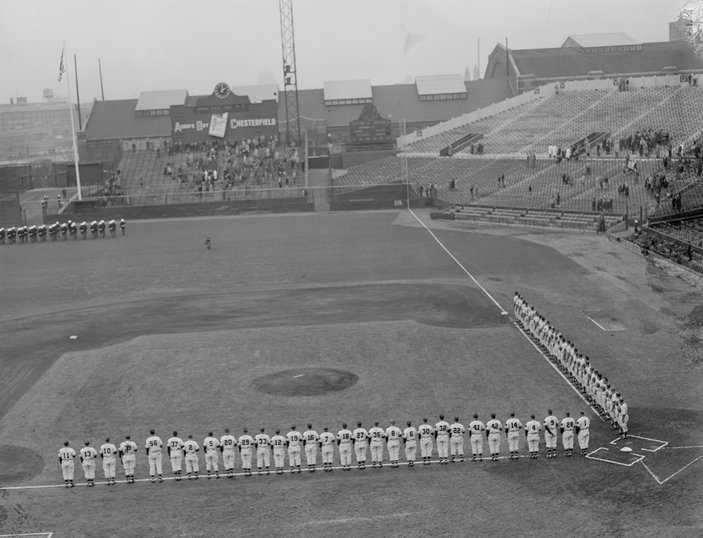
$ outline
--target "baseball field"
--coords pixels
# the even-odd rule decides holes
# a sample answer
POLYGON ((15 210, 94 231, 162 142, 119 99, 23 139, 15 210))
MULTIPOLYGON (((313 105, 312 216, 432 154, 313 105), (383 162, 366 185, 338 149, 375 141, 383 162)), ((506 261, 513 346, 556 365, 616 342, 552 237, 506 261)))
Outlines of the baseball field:
POLYGON ((703 534, 703 291, 603 237, 433 222, 424 211, 267 215, 129 222, 125 236, 25 245, 0 245, 0 535, 89 536, 698 536, 703 534), (149 483, 144 441, 153 427, 165 441, 174 429, 201 442, 208 432, 250 432, 327 427, 335 433, 344 422, 382 423, 460 418, 466 426, 476 412, 485 422, 493 412, 504 421, 512 411, 524 422, 534 413, 542 420, 550 407, 559 418, 585 410, 592 422, 589 456, 527 459, 425 466, 244 477, 174 482, 165 458, 165 483, 149 483), (562 331, 629 402, 631 437, 625 440, 607 426, 512 321, 511 299, 516 290, 562 331), (116 487, 104 485, 100 463, 96 488, 86 488, 78 462, 75 489, 64 489, 57 454, 66 439, 77 451, 86 439, 98 447, 107 436, 117 445, 127 434, 138 443, 136 484, 126 485, 120 465, 116 487), (212 251, 202 244, 211 235, 212 251))

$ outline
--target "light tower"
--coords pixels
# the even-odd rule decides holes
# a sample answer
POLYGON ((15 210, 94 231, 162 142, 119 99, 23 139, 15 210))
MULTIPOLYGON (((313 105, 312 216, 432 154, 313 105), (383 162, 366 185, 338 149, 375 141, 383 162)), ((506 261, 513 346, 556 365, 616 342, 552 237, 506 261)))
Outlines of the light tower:
POLYGON ((286 118, 286 146, 299 146, 302 142, 299 111, 296 57, 295 50, 294 27, 292 0, 279 0, 283 70, 283 81, 286 118))

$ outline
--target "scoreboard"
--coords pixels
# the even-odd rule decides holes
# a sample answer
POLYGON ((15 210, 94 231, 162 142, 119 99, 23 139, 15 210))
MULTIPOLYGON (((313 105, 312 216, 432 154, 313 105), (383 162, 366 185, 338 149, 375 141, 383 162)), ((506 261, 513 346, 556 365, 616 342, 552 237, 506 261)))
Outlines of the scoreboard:
POLYGON ((365 105, 359 118, 350 123, 350 140, 353 145, 377 145, 381 144, 386 145, 392 143, 391 121, 382 117, 378 112, 374 105, 365 105))

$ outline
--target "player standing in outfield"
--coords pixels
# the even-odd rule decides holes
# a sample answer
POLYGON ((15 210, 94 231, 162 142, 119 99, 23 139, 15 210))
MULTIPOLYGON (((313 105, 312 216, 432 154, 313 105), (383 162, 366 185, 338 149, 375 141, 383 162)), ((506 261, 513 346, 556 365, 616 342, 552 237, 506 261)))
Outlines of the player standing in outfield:
POLYGON ((213 432, 209 432, 207 437, 203 440, 203 447, 205 454, 205 459, 207 478, 210 479, 211 471, 214 471, 216 479, 220 479, 219 472, 219 463, 218 450, 220 447, 220 441, 214 436, 213 432))
POLYGON ((74 459, 76 456, 75 450, 69 446, 69 441, 64 441, 64 447, 60 449, 58 454, 59 460, 62 470, 63 477, 66 487, 74 487, 73 478, 74 480, 74 459))
POLYGON ((170 460, 172 469, 177 481, 181 480, 182 467, 184 443, 182 439, 178 435, 178 431, 173 431, 173 436, 167 440, 167 450, 170 460))
POLYGON ((331 472, 332 470, 335 436, 328 431, 328 427, 324 427, 324 431, 320 436, 320 442, 323 466, 325 472, 331 472))
POLYGON ((510 459, 518 459, 519 455, 519 434, 523 427, 521 421, 515 417, 515 413, 512 412, 509 419, 506 421, 505 426, 510 454, 510 459))
POLYGON ((366 454, 368 446, 368 434, 367 430, 363 428, 361 422, 357 422, 357 427, 352 434, 352 438, 358 469, 363 470, 365 467, 366 454))
POLYGON ((188 480, 200 478, 198 475, 199 471, 198 452, 200 448, 197 442, 193 440, 193 435, 189 433, 187 441, 184 444, 185 459, 186 469, 188 480))
POLYGON ((120 444, 119 451, 126 478, 127 483, 134 483, 134 474, 135 470, 137 446, 135 442, 131 440, 131 436, 127 435, 124 441, 120 444))
POLYGON ((380 469, 382 467, 383 451, 383 443, 385 436, 385 432, 379 425, 379 421, 374 421, 374 427, 369 429, 370 445, 372 464, 372 468, 376 468, 377 464, 380 469))
POLYGON ((337 435, 337 441, 340 458, 340 463, 343 471, 349 471, 351 463, 352 443, 352 432, 347 428, 347 424, 343 422, 342 428, 337 435))
POLYGON ((228 478, 234 478, 235 447, 237 444, 236 438, 230 434, 230 430, 226 427, 225 433, 220 439, 220 451, 222 452, 223 460, 223 466, 228 478))
POLYGON ((565 411, 565 418, 561 422, 560 429, 562 436, 562 443, 566 457, 572 457, 573 447, 573 440, 574 433, 575 423, 574 419, 570 417, 570 413, 565 411))
POLYGON ((312 424, 308 424, 307 429, 303 434, 303 439, 307 465, 310 472, 315 472, 317 452, 319 440, 319 435, 312 428, 312 424))
POLYGON ((257 449, 256 453, 257 457, 257 464, 258 474, 261 475, 264 467, 267 475, 271 473, 269 469, 270 465, 271 440, 269 435, 265 433, 265 428, 262 427, 259 434, 256 435, 254 439, 256 444, 257 449))
POLYGON ((286 438, 280 434, 280 429, 276 429, 275 434, 271 439, 271 444, 273 448, 273 455, 274 463, 276 470, 277 474, 283 474, 283 472, 285 453, 286 438))
POLYGON ((162 473, 162 448, 163 444, 161 438, 155 435, 155 430, 151 428, 150 432, 151 436, 146 441, 145 447, 147 452, 149 465, 151 482, 155 482, 155 474, 157 474, 159 482, 163 482, 162 473))
POLYGON ((115 485, 115 473, 117 448, 114 444, 110 443, 110 438, 106 438, 105 443, 100 446, 100 454, 103 464, 104 475, 108 485, 115 485))
POLYGON ((254 440, 248 433, 247 428, 243 428, 243 435, 240 436, 238 440, 240 454, 240 458, 242 462, 242 466, 245 476, 251 476, 251 469, 252 455, 254 440))
POLYGON ((405 449, 405 453, 409 468, 410 467, 414 467, 416 457, 417 443, 417 430, 412 425, 412 421, 407 421, 407 427, 403 431, 403 438, 405 449))
POLYGON ((423 460, 423 465, 430 465, 433 448, 434 429, 428 422, 428 418, 423 418, 423 424, 420 425, 418 429, 418 433, 420 440, 420 444, 421 456, 423 460))
POLYGON ((590 419, 586 416, 584 411, 581 411, 581 415, 576 422, 575 430, 577 435, 579 445, 582 455, 586 455, 588 449, 590 436, 589 432, 590 424, 590 419))
POLYGON ((455 462, 458 455, 459 459, 459 462, 464 462, 464 451, 463 446, 464 442, 465 428, 459 421, 459 417, 455 417, 454 422, 450 427, 450 440, 451 462, 455 462))
POLYGON ((469 425, 470 439, 472 451, 472 462, 478 461, 482 461, 483 433, 485 430, 485 426, 478 418, 478 413, 473 415, 474 420, 471 421, 469 425))
POLYGON ((85 446, 80 451, 80 459, 88 487, 94 487, 95 471, 95 460, 97 457, 97 451, 91 446, 89 441, 85 441, 85 446))
POLYGON ((299 474, 301 471, 301 447, 302 437, 300 433, 296 431, 294 424, 286 435, 288 448, 289 464, 291 468, 291 474, 296 467, 299 474))
POLYGON ((557 437, 557 429, 559 425, 559 421, 555 415, 554 417, 552 410, 548 409, 548 415, 543 422, 545 430, 545 443, 547 451, 547 458, 554 458, 558 455, 556 453, 557 437))
POLYGON ((486 423, 486 431, 489 448, 491 455, 491 461, 498 461, 500 449, 501 434, 503 429, 502 423, 496 418, 496 414, 493 413, 490 420, 486 423))
POLYGON ((385 432, 385 436, 387 440, 387 448, 389 455, 390 465, 393 469, 399 467, 400 440, 402 436, 401 430, 395 425, 395 421, 391 420, 390 425, 385 432))
POLYGON ((449 460, 449 424, 444 419, 444 415, 439 415, 440 421, 434 426, 439 460, 439 464, 447 464, 449 460))
POLYGON ((525 429, 529 453, 532 459, 536 459, 538 457, 539 443, 539 436, 541 429, 541 425, 535 418, 534 414, 530 416, 530 420, 525 424, 525 429))

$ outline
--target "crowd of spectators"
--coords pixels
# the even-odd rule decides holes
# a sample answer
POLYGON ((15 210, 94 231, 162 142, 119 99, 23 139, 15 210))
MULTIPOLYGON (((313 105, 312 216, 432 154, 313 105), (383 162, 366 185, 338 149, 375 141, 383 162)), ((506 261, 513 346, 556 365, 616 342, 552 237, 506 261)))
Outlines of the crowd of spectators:
POLYGON ((620 152, 628 152, 633 154, 637 154, 641 157, 647 156, 653 151, 664 152, 670 156, 673 151, 670 141, 670 135, 667 130, 650 128, 648 129, 642 129, 619 139, 618 147, 620 152))
POLYGON ((653 252, 678 264, 684 264, 693 262, 695 258, 701 259, 700 253, 703 248, 703 240, 699 240, 695 249, 692 241, 685 241, 653 231, 647 228, 643 228, 636 223, 633 233, 626 239, 640 247, 640 251, 643 255, 648 256, 653 252))
POLYGON ((516 291, 513 300, 513 308, 516 319, 525 332, 529 333, 554 363, 595 409, 603 419, 607 421, 625 437, 627 437, 629 420, 628 406, 621 394, 617 392, 605 376, 591 365, 589 357, 579 352, 574 343, 567 339, 543 316, 539 313, 516 291))

